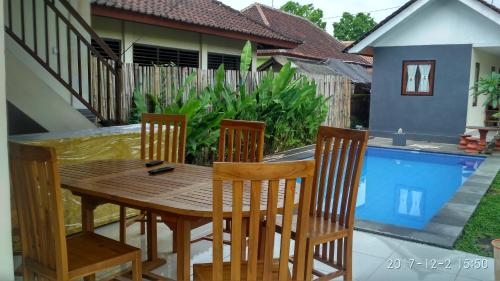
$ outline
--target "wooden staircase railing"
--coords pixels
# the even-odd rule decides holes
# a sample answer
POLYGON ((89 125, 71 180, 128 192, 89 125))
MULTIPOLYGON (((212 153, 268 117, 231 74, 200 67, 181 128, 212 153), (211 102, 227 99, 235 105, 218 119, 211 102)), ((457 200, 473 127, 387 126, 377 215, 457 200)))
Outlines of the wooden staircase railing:
POLYGON ((48 72, 68 90, 76 100, 86 107, 95 115, 102 125, 120 124, 124 119, 122 115, 122 61, 96 33, 67 0, 7 0, 5 31, 48 72), (100 53, 92 45, 92 40, 101 47, 104 53, 100 53))

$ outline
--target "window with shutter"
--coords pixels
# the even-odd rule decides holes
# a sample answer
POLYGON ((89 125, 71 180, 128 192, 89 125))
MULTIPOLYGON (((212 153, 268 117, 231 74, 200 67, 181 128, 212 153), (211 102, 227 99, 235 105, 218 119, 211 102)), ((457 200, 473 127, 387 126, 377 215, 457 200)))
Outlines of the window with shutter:
MULTIPOLYGON (((113 52, 113 53, 119 57, 121 56, 121 40, 107 38, 103 38, 103 40, 110 48, 113 52)), ((111 59, 106 53, 102 47, 93 39, 92 39, 91 43, 92 47, 96 49, 99 54, 104 58, 109 59, 111 59)))
POLYGON ((171 48, 166 48, 155 46, 139 44, 134 44, 133 49, 133 62, 142 65, 168 65, 182 67, 188 67, 199 68, 199 52, 197 51, 183 50, 171 48))
POLYGON ((215 53, 208 53, 208 69, 216 69, 222 64, 224 64, 224 69, 227 70, 239 70, 240 66, 240 56, 223 54, 215 53))

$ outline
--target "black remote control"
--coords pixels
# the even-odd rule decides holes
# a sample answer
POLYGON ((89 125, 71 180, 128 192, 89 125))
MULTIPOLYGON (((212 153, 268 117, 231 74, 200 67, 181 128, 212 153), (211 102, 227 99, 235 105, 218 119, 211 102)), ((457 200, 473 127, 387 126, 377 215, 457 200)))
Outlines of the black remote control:
POLYGON ((151 175, 155 175, 164 173, 173 171, 174 169, 174 167, 163 167, 161 168, 156 169, 152 170, 150 170, 147 172, 151 175))
POLYGON ((164 161, 162 160, 154 160, 156 161, 152 161, 145 164, 146 167, 151 167, 159 165, 164 163, 164 161))

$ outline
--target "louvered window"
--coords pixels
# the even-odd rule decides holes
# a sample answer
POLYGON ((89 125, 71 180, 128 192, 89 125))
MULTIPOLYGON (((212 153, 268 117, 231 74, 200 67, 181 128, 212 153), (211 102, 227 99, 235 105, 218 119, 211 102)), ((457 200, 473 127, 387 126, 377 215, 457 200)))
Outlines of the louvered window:
POLYGON ((224 65, 225 70, 239 70, 240 66, 240 56, 222 54, 214 53, 208 53, 208 69, 217 69, 221 64, 225 64, 224 65))
POLYGON ((196 51, 192 51, 168 48, 164 48, 155 46, 138 44, 134 44, 133 49, 133 62, 142 65, 167 65, 183 67, 191 67, 198 68, 199 64, 199 53, 196 51))
MULTIPOLYGON (((121 40, 106 38, 102 40, 110 47, 113 52, 113 53, 119 57, 121 56, 121 40)), ((93 39, 92 38, 92 43, 91 41, 92 46, 96 49, 103 58, 110 59, 110 58, 106 53, 102 47, 93 39)))

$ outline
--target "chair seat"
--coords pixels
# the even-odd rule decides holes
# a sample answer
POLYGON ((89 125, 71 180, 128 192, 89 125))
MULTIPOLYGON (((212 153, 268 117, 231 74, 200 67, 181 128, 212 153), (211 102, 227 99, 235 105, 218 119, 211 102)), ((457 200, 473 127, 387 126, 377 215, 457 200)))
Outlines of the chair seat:
MULTIPOLYGON (((311 216, 309 217, 308 238, 314 245, 325 243, 328 242, 345 237, 349 234, 349 229, 339 224, 339 223, 326 220, 323 217, 311 216)), ((292 237, 293 239, 296 231, 297 221, 297 215, 294 215, 292 221, 292 237)), ((276 231, 281 233, 282 216, 278 215, 277 218, 277 227, 276 231)))
POLYGON ((90 232, 84 232, 67 238, 68 265, 70 278, 75 278, 88 275, 101 270, 105 267, 110 267, 122 264, 133 259, 136 255, 140 253, 139 249, 119 242, 109 238, 90 232))
MULTIPOLYGON (((193 267, 194 281, 212 281, 213 263, 206 263, 204 264, 194 264, 193 267)), ((231 266, 230 262, 223 262, 223 280, 231 280, 231 266)), ((278 280, 279 270, 279 260, 273 260, 272 274, 272 280, 278 280)), ((263 280, 264 263, 259 260, 257 267, 257 280, 263 280)), ((247 263, 242 261, 241 268, 241 276, 240 281, 247 281, 247 263)), ((291 276, 289 272, 289 276, 288 280, 291 280, 291 276)))

